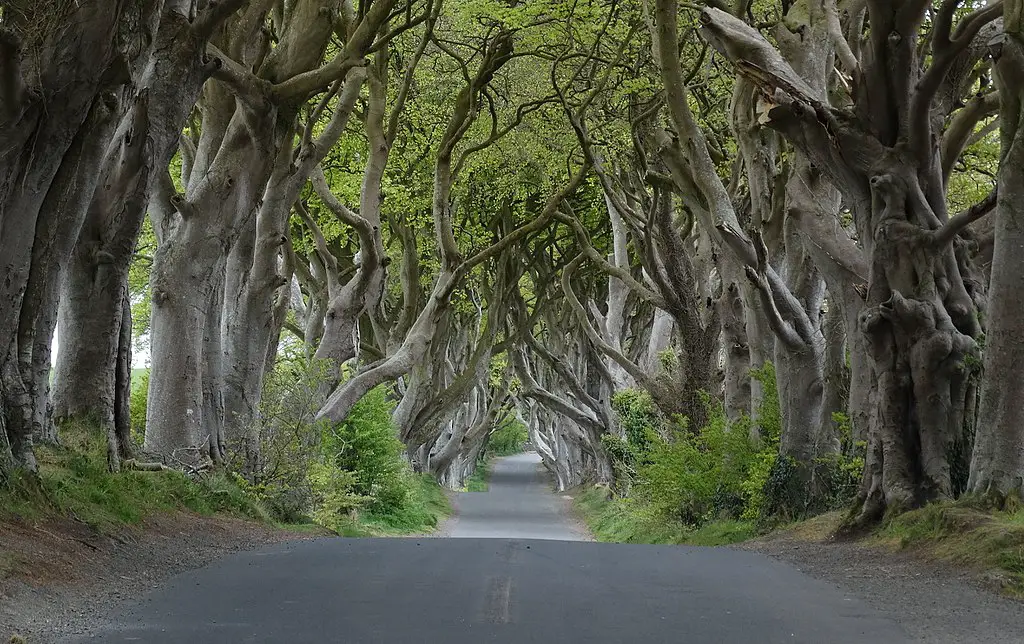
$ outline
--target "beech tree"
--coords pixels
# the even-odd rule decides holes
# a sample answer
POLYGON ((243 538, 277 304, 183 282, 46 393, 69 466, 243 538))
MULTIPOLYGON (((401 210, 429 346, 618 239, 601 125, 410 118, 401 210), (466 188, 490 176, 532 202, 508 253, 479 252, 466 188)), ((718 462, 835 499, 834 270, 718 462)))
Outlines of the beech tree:
POLYGON ((868 22, 871 34, 862 41, 859 28, 852 31, 858 57, 832 19, 832 37, 854 76, 848 104, 836 104, 809 84, 759 33, 726 12, 709 7, 701 13, 702 35, 762 90, 767 123, 803 152, 841 193, 852 213, 870 270, 856 332, 864 334, 876 384, 870 417, 868 457, 857 524, 874 520, 888 507, 908 507, 953 494, 947 448, 961 434, 971 381, 966 359, 976 355, 980 327, 976 303, 968 289, 973 287, 971 259, 953 248, 959 231, 990 209, 988 202, 951 218, 945 198, 946 179, 942 171, 942 126, 965 93, 984 48, 977 46, 981 32, 1002 14, 1002 2, 978 8, 954 22, 960 2, 944 2, 933 15, 929 37, 925 40, 926 3, 869 3, 850 16, 855 26, 868 22), (921 42, 930 46, 930 61, 922 59, 921 42))
POLYGON ((975 492, 1002 495, 1020 491, 1024 481, 1024 460, 1021 416, 1024 410, 1020 379, 1008 376, 1019 368, 1022 348, 1020 331, 1021 301, 1017 296, 1021 241, 1019 194, 1024 181, 1021 174, 1024 150, 1024 131, 1021 127, 1022 110, 1021 75, 1024 68, 1024 8, 1018 0, 1005 2, 1002 38, 995 39, 993 55, 1000 111, 1000 134, 1002 145, 998 177, 998 197, 994 212, 994 248, 985 319, 986 335, 984 358, 984 378, 981 388, 975 444, 971 466, 970 489, 975 492))
POLYGON ((144 52, 134 50, 134 32, 151 33, 158 4, 114 2, 60 5, 60 10, 47 4, 21 3, 4 7, 0 23, 3 86, 0 137, 4 141, 0 171, 0 255, 3 266, 2 294, 5 304, 0 315, 0 416, 4 438, 0 450, 0 469, 5 472, 15 465, 34 472, 33 434, 53 439, 47 416, 50 350, 61 276, 84 219, 108 149, 110 156, 127 165, 135 165, 144 137, 134 138, 128 128, 114 129, 125 106, 147 103, 125 86, 144 52))
POLYGON ((154 469, 234 468, 251 479, 269 470, 261 453, 263 391, 281 355, 302 362, 318 424, 338 428, 367 394, 384 400, 409 465, 459 489, 486 452, 490 433, 512 419, 521 421, 560 489, 594 480, 614 489, 627 429, 619 404, 624 394, 653 401, 664 446, 699 445, 706 432, 743 427, 744 450, 776 450, 763 511, 792 518, 835 506, 834 480, 865 459, 860 492, 845 527, 857 530, 892 512, 973 492, 1004 500, 1024 482, 1017 264, 1022 35, 1019 1, 829 0, 451 3, 435 0, 146 0, 130 3, 5 3, 0 10, 0 297, 0 452, 0 472, 35 471, 34 443, 61 441, 62 428, 89 427, 104 439, 110 468, 139 467, 143 454, 154 469), (130 269, 150 274, 150 371, 144 441, 136 445, 128 414, 133 359, 130 269), (759 416, 767 386, 777 391, 782 431, 768 432, 759 416), (156 252, 138 247, 148 219, 156 252))

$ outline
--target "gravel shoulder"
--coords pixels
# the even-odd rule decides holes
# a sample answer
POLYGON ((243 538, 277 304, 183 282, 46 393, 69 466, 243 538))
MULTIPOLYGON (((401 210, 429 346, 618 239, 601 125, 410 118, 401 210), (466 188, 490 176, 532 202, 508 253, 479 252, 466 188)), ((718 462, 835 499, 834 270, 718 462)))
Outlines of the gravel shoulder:
POLYGON ((0 523, 0 643, 17 634, 30 644, 66 641, 71 636, 88 631, 114 606, 142 595, 178 573, 203 566, 229 553, 250 550, 277 543, 323 537, 325 532, 290 531, 238 518, 177 513, 152 516, 137 526, 108 534, 98 532, 85 524, 69 519, 36 523, 17 521, 0 523))
POLYGON ((788 563, 810 576, 827 581, 862 599, 867 605, 899 623, 916 641, 940 644, 1001 644, 1024 643, 1024 603, 997 593, 981 572, 956 568, 924 559, 909 552, 895 552, 882 547, 855 542, 832 542, 784 531, 737 545, 733 548, 761 553, 788 563))

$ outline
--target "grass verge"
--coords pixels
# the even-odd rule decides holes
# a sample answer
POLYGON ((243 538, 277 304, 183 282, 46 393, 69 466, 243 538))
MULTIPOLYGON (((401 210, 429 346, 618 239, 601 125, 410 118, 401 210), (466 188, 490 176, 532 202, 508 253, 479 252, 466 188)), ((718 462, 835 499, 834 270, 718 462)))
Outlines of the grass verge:
MULTIPOLYGON (((197 480, 175 471, 144 472, 128 470, 117 473, 108 472, 103 441, 86 430, 61 428, 64 447, 39 446, 36 451, 40 466, 38 477, 17 474, 7 487, 0 487, 0 520, 42 521, 52 518, 70 518, 78 520, 103 533, 111 533, 122 527, 138 524, 146 518, 159 513, 189 511, 206 516, 223 514, 247 518, 291 532, 323 533, 325 527, 313 522, 285 523, 278 522, 262 503, 240 487, 230 472, 214 471, 197 480)), ((344 536, 383 536, 428 532, 435 528, 441 518, 450 514, 450 506, 444 491, 430 476, 410 474, 407 500, 402 506, 386 514, 355 513, 329 528, 344 536)), ((10 565, 0 556, 0 578, 10 565)))
POLYGON ((898 515, 886 521, 871 539, 877 543, 942 561, 983 571, 1008 594, 1024 599, 1024 509, 1015 504, 1006 510, 992 510, 980 507, 971 498, 957 501, 932 504, 920 509, 898 515))
POLYGON ((712 522, 698 528, 690 528, 659 515, 639 501, 630 498, 620 499, 608 499, 606 488, 589 487, 575 495, 574 506, 598 541, 607 542, 657 544, 680 544, 709 546, 726 545, 743 541, 755 536, 754 525, 741 521, 722 521, 712 522))
POLYGON ((492 463, 490 459, 487 459, 478 464, 472 475, 466 481, 465 491, 470 492, 487 492, 489 489, 489 481, 492 463))
POLYGON ((441 520, 451 514, 451 506, 444 490, 429 474, 416 474, 411 476, 409 492, 406 501, 401 508, 386 514, 376 514, 372 512, 362 512, 340 519, 333 528, 342 536, 351 537, 396 536, 431 532, 436 529, 441 520))
POLYGON ((187 510, 203 515, 226 513, 271 523, 271 516, 263 506, 248 495, 224 472, 213 472, 196 481, 181 473, 168 471, 154 472, 124 471, 113 475, 107 470, 105 454, 99 443, 86 436, 64 432, 65 447, 41 446, 37 448, 40 469, 38 477, 17 474, 8 486, 0 489, 0 519, 18 519, 37 520, 59 516, 77 519, 102 532, 126 525, 137 524, 150 515, 177 510, 187 510))

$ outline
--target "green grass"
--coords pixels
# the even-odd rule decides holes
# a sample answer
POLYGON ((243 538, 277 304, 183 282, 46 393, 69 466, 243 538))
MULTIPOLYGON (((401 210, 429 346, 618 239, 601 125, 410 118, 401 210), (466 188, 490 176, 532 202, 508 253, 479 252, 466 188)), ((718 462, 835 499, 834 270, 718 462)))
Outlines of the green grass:
MULTIPOLYGON (((16 475, 9 486, 0 488, 0 519, 41 520, 52 517, 71 517, 82 521, 102 532, 109 532, 123 526, 137 524, 147 517, 158 513, 188 510, 202 515, 227 514, 254 519, 291 532, 323 532, 324 526, 310 522, 296 524, 277 522, 263 505, 240 487, 229 473, 215 470, 196 481, 177 471, 144 472, 127 470, 116 474, 108 472, 103 438, 85 427, 61 427, 63 447, 38 446, 37 453, 40 464, 39 476, 16 475)), ((342 536, 386 536, 430 532, 451 512, 449 501, 442 487, 430 476, 409 474, 407 501, 399 508, 383 515, 365 511, 344 519, 336 529, 342 536)), ((12 563, 0 558, 0 578, 12 563)))
POLYGON ((1024 510, 1014 503, 1006 510, 992 510, 981 506, 973 499, 963 499, 956 502, 937 503, 887 519, 872 538, 876 542, 893 547, 910 551, 935 559, 988 572, 991 578, 998 580, 1003 590, 1009 594, 1024 598, 1024 510))
POLYGON ((575 507, 598 541, 608 542, 654 544, 681 544, 710 546, 725 545, 743 541, 755 536, 753 524, 740 521, 723 521, 713 522, 696 529, 692 529, 658 515, 643 503, 631 498, 609 500, 607 488, 590 487, 576 496, 574 503, 575 507))
POLYGON ((403 507, 385 514, 376 514, 372 512, 362 512, 339 521, 336 530, 342 536, 351 537, 396 536, 431 532, 436 529, 440 521, 451 514, 451 507, 444 489, 428 474, 411 475, 409 495, 403 507))
POLYGON ((20 518, 34 520, 54 516, 72 517, 103 531, 140 522, 148 516, 161 512, 188 510, 201 514, 227 513, 269 522, 270 517, 266 509, 239 488, 227 473, 213 472, 195 481, 180 472, 149 472, 129 471, 113 474, 108 471, 102 439, 81 428, 62 428, 63 448, 40 446, 37 450, 40 466, 39 476, 17 475, 8 487, 0 489, 0 518, 20 518))
POLYGON ((466 481, 465 491, 470 492, 487 492, 489 489, 489 480, 491 472, 491 460, 486 460, 478 464, 472 475, 466 481))

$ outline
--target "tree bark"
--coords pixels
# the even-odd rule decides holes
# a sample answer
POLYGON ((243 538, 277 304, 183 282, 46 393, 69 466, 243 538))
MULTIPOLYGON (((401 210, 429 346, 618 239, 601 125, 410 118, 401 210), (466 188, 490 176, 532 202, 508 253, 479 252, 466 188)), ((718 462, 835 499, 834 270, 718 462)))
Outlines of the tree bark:
POLYGON ((984 377, 982 381, 977 428, 968 487, 973 492, 1001 497, 1011 493, 1020 493, 1024 484, 1024 374, 1021 370, 1024 363, 1024 336, 1020 323, 1024 316, 1024 294, 1021 290, 1020 276, 1024 274, 1024 128, 1021 121, 1024 114, 1024 4, 1019 0, 1006 0, 1004 25, 1005 37, 995 64, 1001 103, 1000 121, 1002 148, 998 177, 998 201, 995 212, 995 240, 986 316, 986 338, 984 356, 984 377))
POLYGON ((90 418, 99 423, 122 446, 122 457, 129 457, 126 420, 120 420, 131 384, 121 377, 121 361, 131 352, 130 337, 122 333, 132 322, 123 318, 128 290, 128 271, 150 199, 177 148, 183 127, 205 82, 219 66, 219 60, 205 58, 208 35, 199 31, 199 25, 210 16, 208 11, 195 21, 169 2, 158 16, 155 36, 145 54, 133 67, 133 80, 140 89, 121 120, 119 132, 125 139, 124 150, 107 156, 101 181, 94 193, 63 282, 58 317, 61 336, 54 385, 54 408, 57 419, 90 418))
POLYGON ((858 327, 865 337, 876 384, 864 481, 857 507, 845 528, 858 529, 880 518, 888 508, 899 510, 953 494, 947 450, 963 429, 970 374, 967 361, 977 350, 973 339, 980 331, 974 302, 966 289, 964 257, 955 255, 951 242, 970 218, 949 218, 946 208, 938 127, 956 103, 944 100, 962 86, 963 75, 956 71, 981 28, 1001 13, 1001 3, 980 8, 963 17, 953 35, 954 3, 944 3, 934 17, 930 65, 922 64, 918 45, 926 5, 902 0, 888 3, 868 3, 870 30, 858 72, 854 117, 828 106, 828 98, 808 85, 760 34, 726 12, 707 8, 702 13, 702 35, 766 91, 768 124, 784 135, 841 190, 852 209, 861 243, 870 259, 871 271, 858 327))

